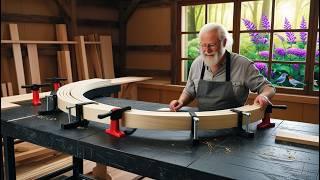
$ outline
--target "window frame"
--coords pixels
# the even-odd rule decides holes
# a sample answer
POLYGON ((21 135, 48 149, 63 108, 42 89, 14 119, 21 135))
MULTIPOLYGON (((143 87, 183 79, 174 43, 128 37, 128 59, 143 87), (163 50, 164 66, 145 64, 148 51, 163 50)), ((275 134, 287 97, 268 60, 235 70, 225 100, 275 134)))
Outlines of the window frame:
MULTIPOLYGON (((192 60, 188 58, 182 58, 181 56, 182 48, 181 50, 182 36, 184 34, 193 34, 199 32, 182 32, 181 26, 182 6, 201 5, 205 5, 205 23, 207 23, 207 10, 208 4, 212 4, 227 3, 234 2, 233 17, 233 30, 228 32, 232 33, 234 42, 232 47, 232 51, 239 54, 240 46, 240 33, 259 32, 265 32, 270 33, 270 37, 269 54, 273 53, 272 52, 272 48, 274 33, 285 32, 288 30, 279 29, 274 29, 275 4, 276 0, 272 0, 271 15, 270 20, 271 26, 270 30, 256 30, 252 31, 248 30, 240 30, 241 20, 241 2, 258 1, 262 0, 197 0, 178 0, 177 5, 177 36, 177 40, 176 44, 177 50, 176 66, 174 71, 176 71, 175 78, 178 81, 173 83, 176 84, 184 85, 187 83, 181 81, 182 61, 185 60, 192 60)), ((313 90, 313 80, 314 76, 312 72, 317 64, 319 67, 319 62, 315 62, 315 56, 317 41, 317 33, 319 33, 318 23, 309 23, 312 22, 319 22, 319 0, 310 0, 310 10, 308 20, 308 28, 304 30, 300 29, 291 29, 290 32, 308 32, 307 47, 307 53, 305 62, 293 62, 296 64, 305 64, 305 81, 306 86, 302 89, 295 88, 277 87, 276 88, 277 93, 279 93, 319 96, 319 91, 313 90)), ((272 59, 271 55, 267 61, 254 61, 257 62, 262 62, 268 64, 268 79, 270 78, 271 70, 271 65, 277 63, 291 64, 290 62, 276 61, 272 59)))

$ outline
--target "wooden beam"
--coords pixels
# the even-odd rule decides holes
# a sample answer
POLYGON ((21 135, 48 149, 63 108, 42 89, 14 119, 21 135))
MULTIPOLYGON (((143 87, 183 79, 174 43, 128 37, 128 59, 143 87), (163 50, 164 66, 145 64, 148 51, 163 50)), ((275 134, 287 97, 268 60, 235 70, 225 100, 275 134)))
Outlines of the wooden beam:
MULTIPOLYGON (((178 84, 179 80, 180 81, 178 74, 181 74, 181 65, 180 61, 177 57, 178 51, 177 47, 180 47, 178 46, 177 35, 177 12, 177 2, 175 1, 174 0, 171 4, 171 46, 172 44, 171 51, 171 84, 178 84)), ((180 29, 179 27, 178 29, 180 29)))
MULTIPOLYGON (((24 72, 23 66, 23 62, 22 57, 21 48, 20 44, 12 44, 13 53, 15 65, 16 72, 17 78, 17 82, 18 86, 19 94, 24 94, 26 93, 26 89, 20 87, 26 84, 24 72)), ((9 28, 10 34, 12 40, 19 40, 19 37, 17 24, 9 24, 9 28)))
POLYGON ((71 65, 70 52, 68 51, 58 51, 58 60, 60 65, 58 66, 61 68, 59 76, 67 79, 67 83, 69 83, 73 82, 72 72, 71 65))
MULTIPOLYGON (((102 67, 99 53, 97 47, 97 45, 90 45, 88 46, 87 47, 88 57, 90 57, 93 67, 95 75, 95 76, 99 78, 103 78, 102 67)), ((88 40, 91 41, 96 41, 95 36, 94 34, 90 34, 89 36, 88 34, 88 40)))
POLYGON ((13 90, 12 83, 11 82, 7 82, 7 85, 8 95, 11 96, 13 95, 13 90))
POLYGON ((140 76, 152 76, 150 77, 157 76, 167 76, 167 77, 171 76, 171 71, 169 70, 160 70, 144 69, 131 69, 125 68, 124 70, 125 74, 129 75, 133 76, 131 75, 140 76))
POLYGON ((102 61, 103 77, 106 79, 110 79, 115 78, 114 69, 113 57, 112 46, 111 36, 100 36, 100 43, 101 57, 102 61))
POLYGON ((6 83, 1 83, 1 89, 2 97, 7 97, 8 96, 6 83))
POLYGON ((46 23, 57 24, 64 23, 64 18, 62 17, 49 16, 39 15, 30 15, 11 13, 1 13, 1 21, 4 22, 13 22, 36 23, 46 23))
POLYGON ((76 40, 78 44, 76 46, 77 62, 79 77, 80 75, 82 79, 89 79, 89 75, 87 59, 86 51, 84 41, 84 36, 76 36, 75 39, 76 40), (79 67, 78 65, 79 63, 79 67))
POLYGON ((90 26, 97 27, 103 27, 118 28, 119 26, 119 22, 115 21, 107 20, 103 20, 87 19, 78 19, 77 22, 78 25, 83 26, 88 26, 92 27, 90 26))
MULTIPOLYGON (((65 24, 56 24, 56 33, 57 41, 68 41, 67 31, 66 26, 65 24)), ((69 50, 68 45, 64 44, 63 44, 60 46, 62 51, 67 51, 69 50)))
POLYGON ((37 46, 36 44, 27 44, 28 58, 29 65, 30 69, 31 77, 31 83, 34 84, 41 84, 40 71, 39 61, 38 57, 37 46))
POLYGON ((127 46, 127 51, 144 51, 161 52, 171 52, 171 50, 172 46, 170 45, 138 45, 140 46, 136 45, 135 46, 131 45, 132 46, 127 46))
POLYGON ((69 12, 69 8, 67 4, 64 4, 68 1, 56 0, 54 0, 54 2, 55 2, 62 13, 63 15, 69 19, 71 19, 71 13, 69 12))
POLYGON ((276 140, 280 141, 296 143, 297 144, 309 145, 312 146, 319 147, 319 135, 312 135, 304 134, 297 132, 284 130, 278 129, 276 135, 276 140))
POLYGON ((132 0, 128 7, 122 16, 120 17, 122 22, 128 23, 127 22, 128 20, 133 13, 137 7, 139 3, 141 0, 132 0))

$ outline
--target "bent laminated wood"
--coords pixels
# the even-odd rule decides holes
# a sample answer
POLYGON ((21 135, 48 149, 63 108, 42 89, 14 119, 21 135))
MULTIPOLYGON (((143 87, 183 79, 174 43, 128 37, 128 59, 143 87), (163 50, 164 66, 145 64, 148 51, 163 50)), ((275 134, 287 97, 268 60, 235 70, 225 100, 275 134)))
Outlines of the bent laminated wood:
POLYGON ((276 140, 280 141, 296 143, 297 144, 301 144, 308 145, 312 146, 319 147, 319 136, 314 135, 304 134, 296 132, 285 130, 278 129, 276 135, 276 140))
MULTIPOLYGON (((160 130, 191 130, 191 118, 188 112, 166 112, 148 111, 134 109, 125 112, 121 122, 123 127, 160 130)), ((66 85, 60 88, 57 93, 58 99, 58 108, 67 113, 68 113, 67 107, 73 107, 76 103, 90 102, 94 102, 83 95, 83 94, 91 90, 102 88, 118 84, 117 82, 108 80, 98 79, 91 79, 89 80, 80 81, 66 85)), ((237 114, 227 109, 225 110, 214 111, 196 112, 196 115, 200 118, 199 129, 219 129, 237 127, 237 114)), ((89 120, 108 124, 110 120, 109 117, 102 119, 96 118, 100 114, 104 114, 115 108, 115 106, 99 103, 94 104, 90 104, 83 106, 83 118, 89 120)), ((235 109, 252 114, 250 117, 250 122, 254 122, 262 119, 264 115, 264 111, 258 105, 247 105, 235 109)), ((74 108, 71 112, 72 116, 76 114, 74 108)))

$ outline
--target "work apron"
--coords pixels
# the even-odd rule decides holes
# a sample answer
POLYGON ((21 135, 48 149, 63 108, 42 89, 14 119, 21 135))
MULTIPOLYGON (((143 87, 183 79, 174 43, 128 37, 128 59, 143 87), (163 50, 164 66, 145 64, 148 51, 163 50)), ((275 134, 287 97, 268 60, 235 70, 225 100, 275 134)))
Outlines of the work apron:
POLYGON ((233 108, 242 106, 238 101, 234 93, 233 88, 232 82, 230 80, 230 65, 231 55, 227 50, 226 52, 226 80, 225 82, 221 82, 209 81, 203 80, 205 69, 205 67, 204 62, 202 67, 201 74, 197 90, 197 93, 196 97, 198 101, 199 112, 200 111, 212 111, 233 108))

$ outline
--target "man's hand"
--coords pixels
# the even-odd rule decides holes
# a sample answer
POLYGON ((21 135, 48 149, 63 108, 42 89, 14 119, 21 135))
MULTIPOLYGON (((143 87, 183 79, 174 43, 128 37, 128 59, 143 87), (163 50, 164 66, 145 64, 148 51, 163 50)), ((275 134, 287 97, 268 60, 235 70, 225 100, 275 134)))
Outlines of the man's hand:
POLYGON ((264 109, 270 104, 271 106, 272 104, 267 96, 263 95, 261 95, 261 94, 257 96, 254 101, 254 104, 257 104, 261 106, 263 110, 264 109))
POLYGON ((183 103, 178 101, 179 100, 172 100, 169 105, 170 110, 174 112, 178 111, 183 105, 183 103))

